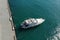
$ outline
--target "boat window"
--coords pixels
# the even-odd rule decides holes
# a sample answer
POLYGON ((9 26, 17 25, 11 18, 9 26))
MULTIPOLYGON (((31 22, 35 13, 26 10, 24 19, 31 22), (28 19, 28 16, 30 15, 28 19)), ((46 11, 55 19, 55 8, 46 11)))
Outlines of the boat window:
POLYGON ((32 23, 36 23, 37 21, 34 19, 30 20, 32 23))
POLYGON ((26 22, 24 23, 25 27, 29 26, 29 24, 27 24, 26 22))
POLYGON ((30 25, 25 25, 25 27, 26 27, 30 25))

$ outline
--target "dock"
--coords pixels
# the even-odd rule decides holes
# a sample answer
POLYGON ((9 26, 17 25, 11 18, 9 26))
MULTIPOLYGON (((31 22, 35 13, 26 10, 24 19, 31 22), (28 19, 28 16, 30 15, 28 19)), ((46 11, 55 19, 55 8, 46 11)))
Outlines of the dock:
POLYGON ((15 31, 12 30, 12 26, 10 21, 9 20, 10 17, 9 12, 10 14, 8 4, 8 0, 0 0, 0 40, 16 40, 14 39, 15 37, 15 31))

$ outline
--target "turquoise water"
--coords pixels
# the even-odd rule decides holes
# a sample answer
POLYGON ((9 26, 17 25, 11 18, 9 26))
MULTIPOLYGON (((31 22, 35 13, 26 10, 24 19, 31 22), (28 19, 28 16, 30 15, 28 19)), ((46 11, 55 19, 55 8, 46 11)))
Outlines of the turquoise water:
POLYGON ((17 40, 54 40, 52 39, 56 40, 60 40, 60 35, 59 37, 60 33, 60 0, 9 0, 8 3, 9 1, 10 8, 12 13, 13 21, 15 25, 15 29, 17 40), (34 28, 23 30, 25 29, 19 29, 21 22, 26 19, 31 18, 31 17, 34 18, 44 18, 45 20, 46 21, 42 24, 34 28))

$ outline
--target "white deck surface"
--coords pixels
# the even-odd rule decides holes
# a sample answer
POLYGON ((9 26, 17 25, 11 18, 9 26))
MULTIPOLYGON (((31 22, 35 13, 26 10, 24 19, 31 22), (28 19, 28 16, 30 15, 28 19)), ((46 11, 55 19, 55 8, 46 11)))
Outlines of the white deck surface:
POLYGON ((13 30, 12 32, 12 27, 10 22, 9 21, 9 13, 8 9, 7 0, 0 0, 0 40, 13 40, 14 32, 13 30))

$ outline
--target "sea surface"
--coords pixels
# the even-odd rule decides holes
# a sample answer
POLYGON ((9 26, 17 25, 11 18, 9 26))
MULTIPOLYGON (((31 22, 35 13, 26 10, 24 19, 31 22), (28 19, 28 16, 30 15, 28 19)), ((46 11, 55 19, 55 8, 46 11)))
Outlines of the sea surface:
POLYGON ((8 0, 9 4, 12 14, 13 21, 15 26, 15 29, 17 40, 60 40, 60 0, 8 0), (25 19, 29 19, 27 18, 44 18, 45 20, 45 22, 40 25, 33 28, 27 29, 22 29, 21 30, 20 25, 25 19))

